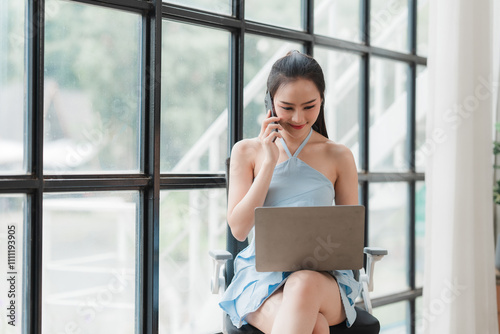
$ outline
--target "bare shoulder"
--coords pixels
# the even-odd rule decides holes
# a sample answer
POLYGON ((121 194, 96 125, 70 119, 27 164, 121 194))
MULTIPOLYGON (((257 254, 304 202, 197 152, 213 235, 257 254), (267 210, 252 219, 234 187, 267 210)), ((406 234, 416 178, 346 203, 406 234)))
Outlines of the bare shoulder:
POLYGON ((251 138, 249 139, 244 139, 240 141, 239 141, 233 146, 231 155, 242 156, 249 158, 247 157, 255 157, 255 156, 258 152, 260 148, 260 143, 259 143, 257 138, 251 138))
POLYGON ((335 185, 341 175, 352 174, 357 172, 353 155, 349 148, 344 145, 335 142, 315 132, 315 136, 311 138, 311 144, 307 152, 303 153, 302 157, 306 163, 326 176, 335 185))
POLYGON ((326 139, 323 146, 323 153, 326 158, 332 163, 336 170, 339 175, 342 171, 357 170, 356 167, 354 157, 350 149, 344 145, 333 141, 329 139, 326 139))
POLYGON ((335 161, 335 164, 345 161, 354 161, 352 152, 344 144, 337 143, 330 139, 323 136, 318 133, 315 133, 314 139, 313 143, 315 143, 314 148, 314 154, 320 153, 319 156, 326 157, 327 159, 331 159, 335 161))
POLYGON ((336 143, 330 140, 325 145, 325 149, 335 171, 335 181, 334 185, 335 191, 335 203, 338 205, 352 205, 358 203, 358 175, 354 157, 350 149, 344 145, 336 143))
POLYGON ((246 166, 253 169, 255 166, 256 159, 261 148, 261 146, 257 138, 252 138, 250 139, 244 139, 236 143, 233 147, 231 153, 231 166, 237 164, 241 166, 246 166))
POLYGON ((324 147, 326 155, 334 159, 339 162, 346 160, 349 161, 354 159, 353 155, 350 149, 345 146, 345 145, 337 143, 331 140, 327 140, 325 143, 324 147))

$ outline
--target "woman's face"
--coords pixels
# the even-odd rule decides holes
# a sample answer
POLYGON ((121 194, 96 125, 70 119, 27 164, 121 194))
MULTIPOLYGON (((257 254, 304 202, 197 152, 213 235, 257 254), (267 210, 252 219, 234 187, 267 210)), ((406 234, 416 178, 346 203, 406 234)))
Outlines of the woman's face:
POLYGON ((279 87, 275 94, 273 100, 277 116, 280 117, 280 123, 285 131, 294 137, 302 137, 310 131, 310 129, 315 122, 319 114, 322 102, 320 93, 315 84, 311 80, 300 78, 279 87))

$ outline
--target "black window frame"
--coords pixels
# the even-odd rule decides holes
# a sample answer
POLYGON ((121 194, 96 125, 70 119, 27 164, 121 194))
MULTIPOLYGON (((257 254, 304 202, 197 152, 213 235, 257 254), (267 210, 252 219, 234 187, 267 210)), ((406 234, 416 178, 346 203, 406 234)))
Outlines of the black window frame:
MULTIPOLYGON (((228 153, 235 143, 243 138, 243 104, 244 38, 246 33, 300 42, 308 54, 313 54, 315 46, 361 55, 359 124, 360 128, 360 165, 359 180, 362 204, 369 208, 369 185, 376 182, 405 182, 408 186, 407 236, 409 247, 407 254, 409 267, 407 291, 375 299, 372 306, 377 307, 403 301, 409 301, 409 316, 408 333, 415 333, 415 300, 422 295, 422 287, 416 286, 415 277, 416 256, 415 215, 415 195, 416 183, 425 180, 425 174, 415 170, 416 109, 416 65, 427 65, 427 58, 418 55, 416 50, 417 30, 417 0, 408 0, 408 53, 398 52, 370 45, 370 0, 361 0, 360 20, 361 42, 353 42, 314 34, 314 0, 303 0, 302 15, 303 31, 284 28, 245 19, 245 0, 232 0, 233 14, 229 16, 154 0, 73 0, 69 1, 134 12, 142 15, 141 78, 143 83, 141 103, 142 123, 141 155, 144 171, 135 174, 45 175, 43 171, 43 158, 44 120, 43 116, 44 66, 44 12, 45 0, 31 0, 26 2, 26 100, 28 142, 26 151, 28 175, 0 175, 0 194, 27 194, 27 206, 24 230, 23 333, 42 333, 42 238, 43 194, 47 192, 74 192, 135 190, 140 191, 142 219, 139 221, 137 255, 136 333, 157 334, 159 329, 159 199, 161 190, 214 188, 225 188, 225 174, 178 174, 160 173, 160 128, 162 20, 171 20, 226 30, 231 33, 230 54, 230 93, 228 127, 228 153), (369 171, 369 126, 370 60, 373 56, 408 63, 407 160, 409 164, 409 171, 394 173, 374 173, 369 171)), ((365 240, 368 240, 369 221, 367 215, 365 240)))

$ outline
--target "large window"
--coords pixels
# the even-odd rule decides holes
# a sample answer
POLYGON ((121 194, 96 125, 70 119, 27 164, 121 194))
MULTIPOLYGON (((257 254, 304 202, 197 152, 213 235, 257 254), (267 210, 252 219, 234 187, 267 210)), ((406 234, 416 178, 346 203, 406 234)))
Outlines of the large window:
POLYGON ((215 333, 221 330, 221 312, 217 305, 219 296, 210 295, 210 261, 207 250, 226 247, 226 224, 225 161, 236 141, 257 135, 264 112, 263 100, 267 76, 274 61, 293 48, 314 55, 324 70, 327 85, 325 115, 330 138, 349 147, 354 154, 359 174, 360 203, 366 206, 366 245, 386 247, 390 254, 377 266, 373 306, 384 333, 415 333, 422 293, 425 192, 425 127, 428 0, 295 0, 291 1, 183 0, 6 0, 0 2, 0 244, 16 246, 0 260, 3 275, 10 275, 0 282, 0 305, 16 305, 0 322, 1 333, 215 333))

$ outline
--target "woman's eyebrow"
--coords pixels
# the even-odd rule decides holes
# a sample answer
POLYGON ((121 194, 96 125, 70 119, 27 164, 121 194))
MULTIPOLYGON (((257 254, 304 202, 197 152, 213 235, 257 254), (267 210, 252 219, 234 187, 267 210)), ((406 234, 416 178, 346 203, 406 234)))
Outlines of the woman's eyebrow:
MULTIPOLYGON (((315 97, 315 99, 308 101, 302 104, 303 105, 305 105, 316 101, 317 100, 315 97)), ((281 103, 288 105, 294 105, 294 104, 289 102, 283 101, 278 101, 281 103)))

